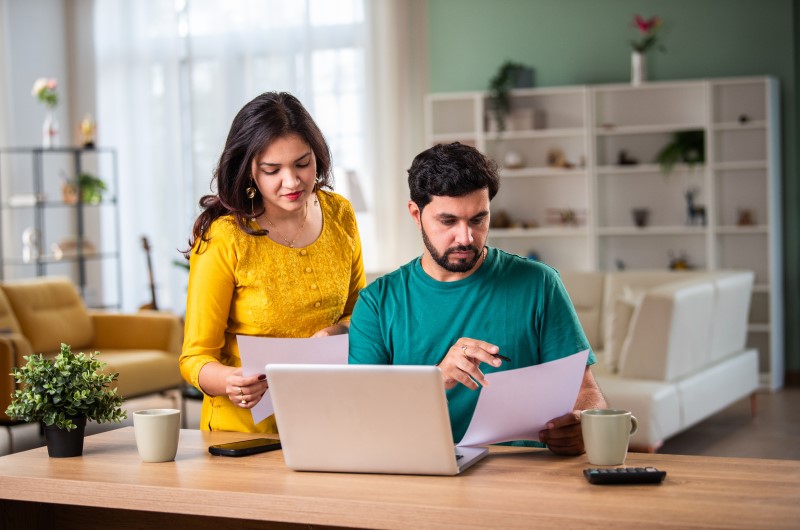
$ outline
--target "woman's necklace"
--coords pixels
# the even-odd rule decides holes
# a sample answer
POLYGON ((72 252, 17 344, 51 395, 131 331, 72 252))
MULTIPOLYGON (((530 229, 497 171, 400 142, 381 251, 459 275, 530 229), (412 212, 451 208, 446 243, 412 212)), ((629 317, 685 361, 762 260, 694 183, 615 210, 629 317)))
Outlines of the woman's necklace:
POLYGON ((305 226, 308 215, 309 209, 307 201, 306 206, 305 215, 302 223, 300 227, 294 237, 290 240, 283 235, 272 222, 266 214, 264 214, 265 218, 269 224, 287 245, 288 247, 293 248, 295 243, 302 232, 305 226))

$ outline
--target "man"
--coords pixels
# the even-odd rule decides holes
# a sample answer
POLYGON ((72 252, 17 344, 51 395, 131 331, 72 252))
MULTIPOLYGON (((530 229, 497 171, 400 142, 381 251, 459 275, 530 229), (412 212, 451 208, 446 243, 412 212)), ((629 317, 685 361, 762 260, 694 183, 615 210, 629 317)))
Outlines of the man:
MULTIPOLYGON (((425 248, 421 257, 374 282, 361 292, 351 320, 349 360, 354 364, 439 365, 445 383, 454 441, 461 440, 468 426, 478 400, 479 387, 488 384, 483 374, 544 363, 590 348, 558 273, 548 266, 486 246, 490 221, 490 202, 500 188, 496 165, 474 148, 457 143, 438 145, 419 154, 408 171, 410 192, 409 211, 421 232, 425 248)), ((570 456, 584 453, 580 424, 580 410, 607 406, 588 366, 597 362, 591 351, 574 411, 549 422, 539 437, 553 452, 570 456)), ((530 441, 519 441, 523 445, 541 445, 530 441)))

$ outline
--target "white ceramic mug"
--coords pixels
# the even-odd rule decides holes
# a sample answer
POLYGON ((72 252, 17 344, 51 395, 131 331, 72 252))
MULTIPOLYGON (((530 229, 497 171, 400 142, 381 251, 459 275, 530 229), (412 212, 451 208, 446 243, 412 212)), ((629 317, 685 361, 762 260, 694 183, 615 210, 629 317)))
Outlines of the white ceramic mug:
POLYGON ((584 443, 589 463, 595 465, 620 465, 624 464, 628 448, 629 438, 638 430, 638 421, 629 411, 616 409, 589 409, 581 412, 581 426, 584 443))
POLYGON ((180 432, 180 410, 174 409, 147 409, 133 412, 134 432, 138 451, 142 460, 146 462, 165 462, 174 460, 176 456, 180 432))

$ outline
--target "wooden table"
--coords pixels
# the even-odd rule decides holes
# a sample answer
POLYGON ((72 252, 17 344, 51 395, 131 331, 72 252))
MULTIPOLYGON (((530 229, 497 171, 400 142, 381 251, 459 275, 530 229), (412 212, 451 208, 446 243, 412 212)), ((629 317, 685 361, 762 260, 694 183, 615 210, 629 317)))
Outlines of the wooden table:
POLYGON ((83 457, 64 459, 49 458, 44 447, 0 458, 0 528, 172 528, 204 529, 295 528, 301 525, 371 528, 559 528, 743 528, 800 528, 800 461, 697 457, 653 454, 629 454, 626 466, 654 465, 669 472, 662 485, 610 486, 589 485, 581 473, 588 466, 586 457, 559 457, 546 450, 494 447, 490 455, 459 477, 437 477, 293 472, 285 467, 280 451, 239 458, 214 457, 208 454, 207 445, 254 437, 246 434, 182 431, 176 462, 143 464, 138 456, 131 426, 86 438, 83 457))

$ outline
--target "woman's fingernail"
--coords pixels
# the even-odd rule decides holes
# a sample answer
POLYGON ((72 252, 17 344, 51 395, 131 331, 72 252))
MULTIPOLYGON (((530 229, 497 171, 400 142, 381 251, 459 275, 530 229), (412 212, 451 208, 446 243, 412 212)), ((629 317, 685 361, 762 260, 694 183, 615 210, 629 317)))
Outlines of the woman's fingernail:
POLYGON ((258 376, 258 380, 261 381, 262 381, 266 379, 266 375, 264 374, 262 374, 258 376))

